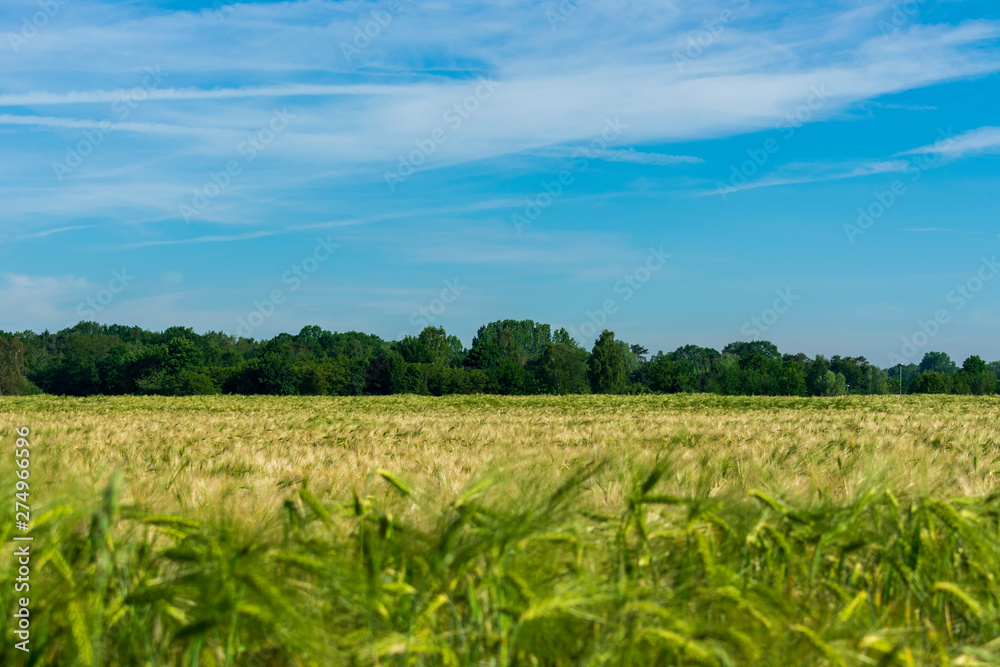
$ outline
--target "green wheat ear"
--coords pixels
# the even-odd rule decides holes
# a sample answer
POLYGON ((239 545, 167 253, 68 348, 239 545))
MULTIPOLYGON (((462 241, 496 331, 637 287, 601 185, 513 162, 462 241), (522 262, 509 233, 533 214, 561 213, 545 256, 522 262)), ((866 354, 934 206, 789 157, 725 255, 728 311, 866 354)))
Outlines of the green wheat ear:
POLYGON ((316 499, 314 495, 305 488, 300 488, 298 493, 303 502, 313 511, 320 520, 327 524, 331 523, 332 519, 328 510, 316 499))
POLYGON ((395 475, 388 471, 380 469, 375 472, 388 482, 400 492, 404 496, 408 496, 412 495, 412 488, 395 475))

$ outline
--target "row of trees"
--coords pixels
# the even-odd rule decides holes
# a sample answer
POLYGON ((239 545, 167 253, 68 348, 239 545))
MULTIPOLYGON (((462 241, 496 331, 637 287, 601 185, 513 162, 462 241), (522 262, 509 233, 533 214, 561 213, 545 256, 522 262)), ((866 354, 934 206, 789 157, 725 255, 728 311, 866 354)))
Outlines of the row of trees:
POLYGON ((391 342, 359 332, 335 333, 310 325, 296 335, 282 334, 264 342, 216 332, 197 334, 189 328, 173 327, 159 333, 132 327, 84 322, 56 333, 0 333, 0 394, 46 393, 63 395, 128 394, 190 395, 212 394, 343 395, 414 393, 436 395, 478 393, 511 394, 644 393, 706 392, 734 395, 836 396, 846 394, 887 394, 902 391, 913 393, 994 394, 1000 377, 1000 362, 986 363, 977 356, 968 357, 960 368, 944 353, 928 352, 920 364, 882 370, 861 357, 785 355, 768 341, 733 342, 721 351, 690 345, 650 356, 647 348, 615 339, 614 333, 605 330, 588 352, 564 330, 528 320, 503 320, 481 326, 469 349, 439 327, 427 327, 418 335, 391 342))

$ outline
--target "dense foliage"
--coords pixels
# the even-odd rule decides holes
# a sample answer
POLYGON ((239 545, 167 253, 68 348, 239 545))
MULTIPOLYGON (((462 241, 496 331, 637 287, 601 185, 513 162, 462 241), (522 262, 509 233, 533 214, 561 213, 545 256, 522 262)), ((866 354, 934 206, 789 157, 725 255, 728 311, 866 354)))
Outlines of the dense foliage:
POLYGON ((582 348, 563 328, 552 332, 549 324, 504 319, 481 327, 469 348, 439 327, 426 327, 419 335, 392 342, 359 332, 334 333, 309 325, 296 335, 282 334, 265 341, 235 337, 219 332, 200 334, 182 326, 155 333, 134 327, 83 322, 57 333, 0 333, 0 394, 18 395, 42 392, 59 395, 201 395, 218 393, 286 395, 491 394, 614 394, 699 392, 738 395, 830 396, 849 394, 883 394, 900 392, 915 393, 994 394, 1000 377, 1000 362, 986 363, 977 356, 968 357, 960 368, 943 352, 928 352, 920 364, 881 370, 862 357, 784 355, 769 341, 744 341, 728 344, 722 351, 690 345, 649 357, 647 348, 615 339, 613 332, 603 331, 591 351, 582 348))

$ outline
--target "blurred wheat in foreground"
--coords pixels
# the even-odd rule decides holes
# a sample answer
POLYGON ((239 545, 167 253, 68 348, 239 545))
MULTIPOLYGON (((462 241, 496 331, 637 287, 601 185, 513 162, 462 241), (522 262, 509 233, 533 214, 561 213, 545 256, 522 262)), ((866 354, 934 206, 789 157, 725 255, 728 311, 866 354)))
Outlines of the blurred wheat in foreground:
POLYGON ((2 539, 6 555, 0 561, 4 633, 0 664, 22 665, 1000 665, 1000 445, 1000 399, 976 397, 737 398, 676 396, 290 398, 5 398, 0 401, 2 539), (31 428, 32 652, 14 650, 14 512, 14 427, 31 428))

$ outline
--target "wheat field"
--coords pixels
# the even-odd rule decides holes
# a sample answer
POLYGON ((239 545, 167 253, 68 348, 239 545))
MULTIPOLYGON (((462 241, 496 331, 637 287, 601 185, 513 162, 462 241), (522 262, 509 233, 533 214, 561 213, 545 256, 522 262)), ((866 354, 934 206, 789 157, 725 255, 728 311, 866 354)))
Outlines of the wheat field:
POLYGON ((31 652, 16 651, 14 554, 0 562, 0 591, 6 612, 3 664, 102 665, 1000 665, 1000 492, 1000 400, 990 397, 895 396, 822 399, 659 396, 278 398, 272 397, 2 398, 0 438, 9 453, 0 464, 0 486, 8 498, 0 527, 5 545, 14 545, 15 427, 30 428, 31 652))

